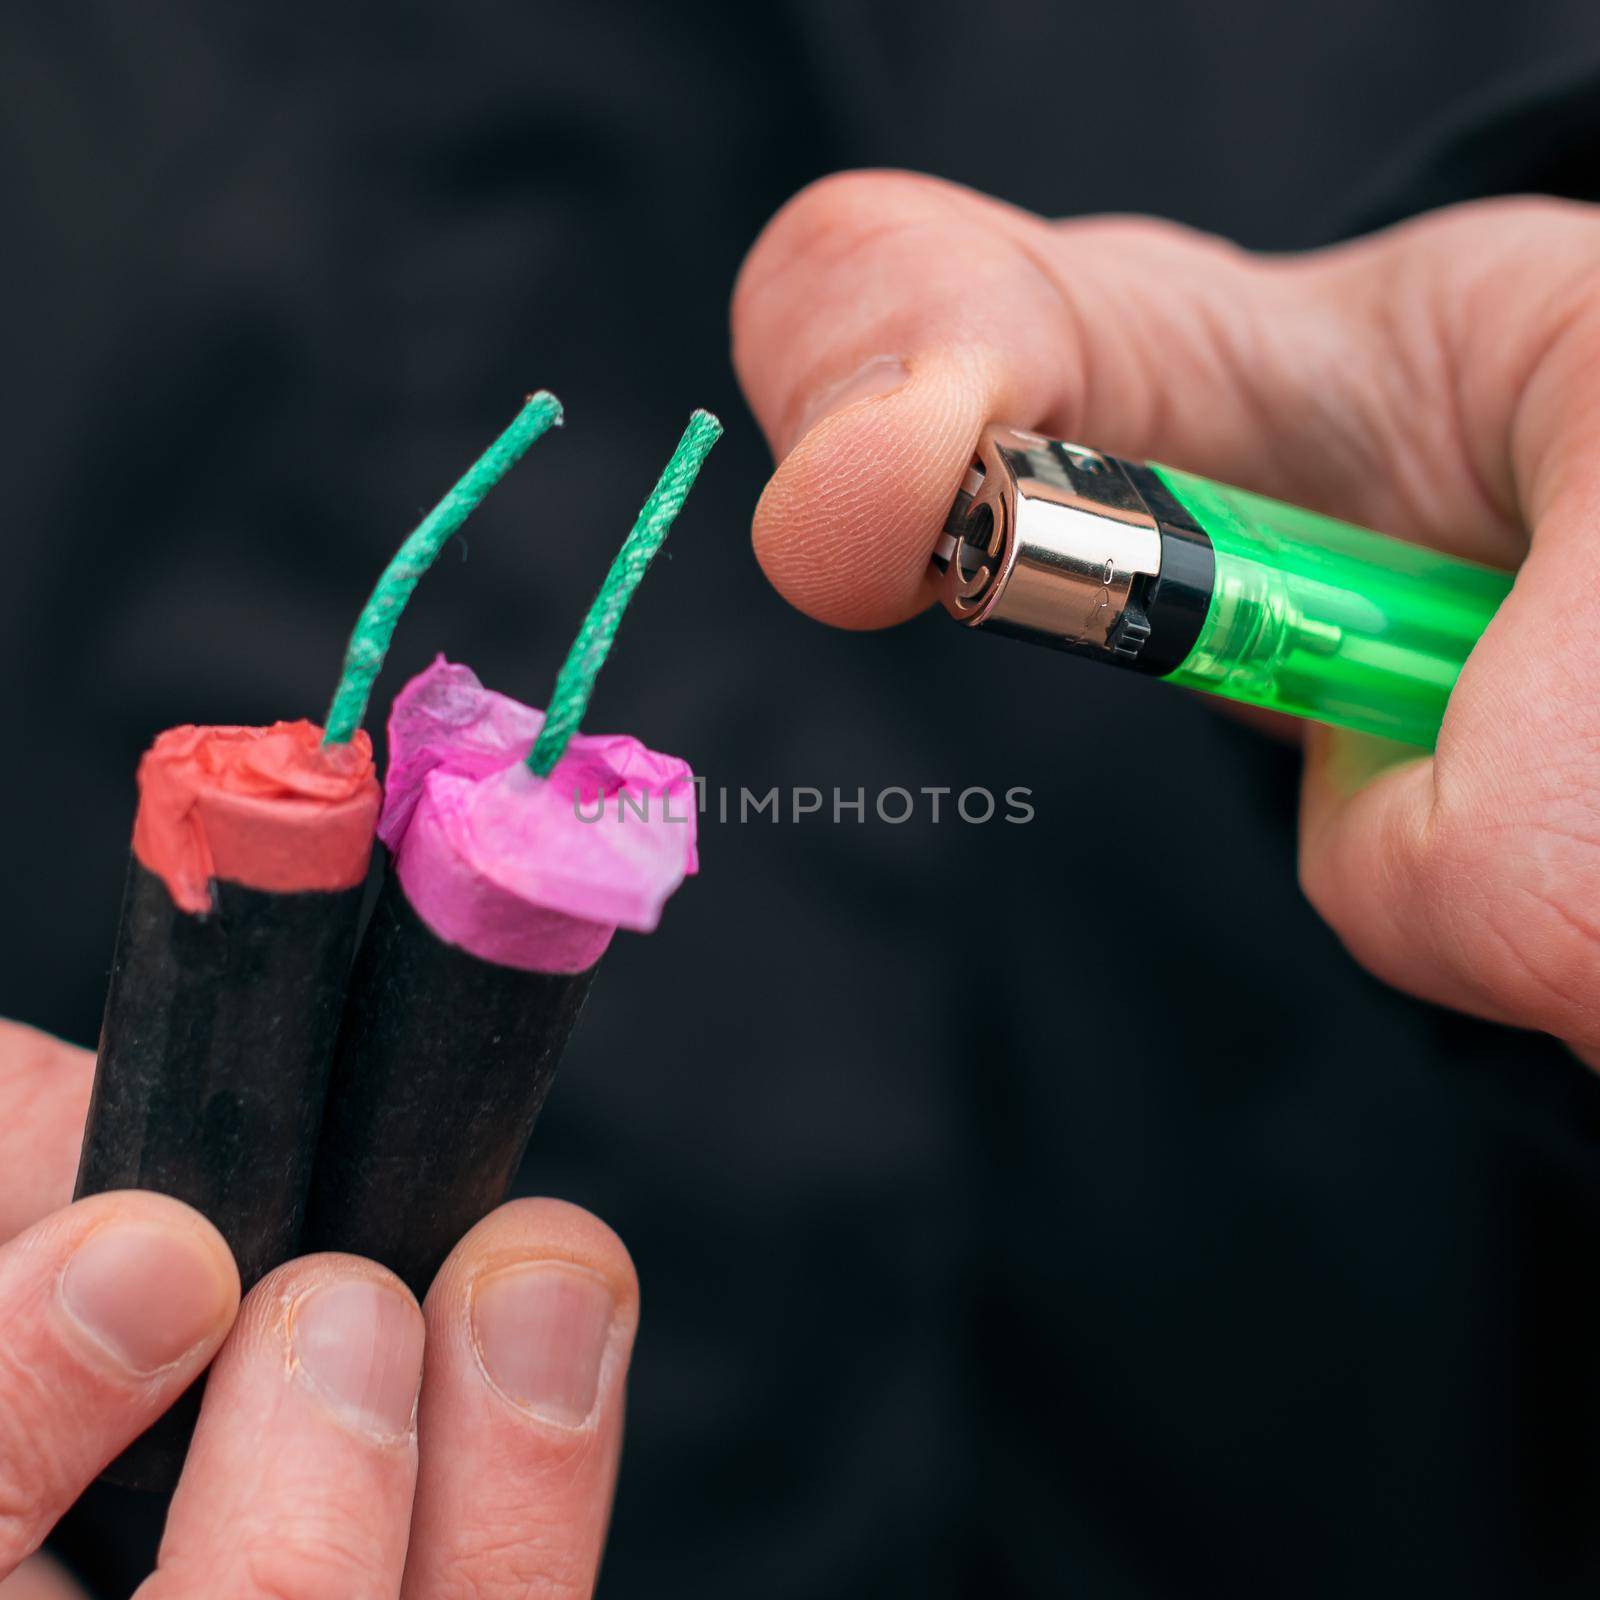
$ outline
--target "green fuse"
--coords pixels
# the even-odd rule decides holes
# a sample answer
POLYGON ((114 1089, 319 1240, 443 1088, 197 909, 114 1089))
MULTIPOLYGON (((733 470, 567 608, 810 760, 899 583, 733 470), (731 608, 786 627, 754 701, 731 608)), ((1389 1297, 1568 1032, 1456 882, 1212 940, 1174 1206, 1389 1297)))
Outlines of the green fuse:
POLYGON ((998 425, 987 430, 933 556, 947 610, 965 624, 1117 664, 1230 699, 1432 748, 1451 690, 1473 646, 1511 586, 1511 575, 1163 466, 1138 463, 998 425))

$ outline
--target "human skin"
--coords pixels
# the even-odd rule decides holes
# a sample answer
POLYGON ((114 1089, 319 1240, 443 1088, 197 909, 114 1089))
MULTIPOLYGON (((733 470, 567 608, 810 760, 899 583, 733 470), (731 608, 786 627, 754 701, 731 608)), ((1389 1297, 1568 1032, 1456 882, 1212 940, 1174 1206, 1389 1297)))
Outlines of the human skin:
POLYGON ((15 1023, 0 1022, 0 1305, 6 1307, 0 1378, 0 1598, 51 1600, 76 1592, 55 1568, 27 1558, 84 1487, 214 1359, 194 1442, 168 1518, 157 1570, 138 1591, 142 1600, 295 1595, 296 1600, 586 1595, 595 1583, 621 1445, 623 1389, 638 1313, 637 1279, 621 1241, 591 1215, 557 1201, 524 1199, 501 1208, 460 1241, 420 1308, 396 1278, 371 1262, 336 1254, 307 1257, 275 1270, 239 1304, 237 1271, 220 1236, 197 1212, 159 1195, 122 1191, 70 1203, 94 1056, 15 1023))
POLYGON ((932 178, 884 172, 836 175, 805 190, 773 218, 745 261, 731 306, 735 368, 779 463, 754 515, 754 549, 771 582, 803 612, 843 628, 887 627, 932 603, 928 556, 986 420, 997 420, 1183 468, 1519 573, 1515 586, 1461 673, 1433 756, 1307 724, 1298 865, 1305 894, 1359 962, 1400 989, 1480 1016, 1551 1033, 1600 1066, 1600 209, 1530 197, 1457 206, 1334 248, 1297 255, 1258 255, 1172 224, 1129 216, 1050 221, 932 178))

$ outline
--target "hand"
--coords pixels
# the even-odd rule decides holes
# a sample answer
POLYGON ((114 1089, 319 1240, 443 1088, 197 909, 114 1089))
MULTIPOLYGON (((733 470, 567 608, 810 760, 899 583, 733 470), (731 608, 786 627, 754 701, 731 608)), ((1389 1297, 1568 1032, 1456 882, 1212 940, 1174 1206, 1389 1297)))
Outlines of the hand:
MULTIPOLYGON (((19 1566, 86 1485, 215 1358, 193 1445, 169 1515, 157 1571, 139 1591, 142 1600, 294 1595, 295 1600, 589 1594, 595 1581, 620 1450, 623 1388, 637 1316, 637 1283, 622 1243, 592 1216, 552 1200, 516 1201, 484 1220, 453 1251, 421 1309, 397 1279, 373 1263, 334 1254, 304 1258, 274 1271, 239 1304, 237 1272, 220 1235, 193 1210, 153 1193, 108 1193, 69 1205, 94 1058, 19 1025, 0 1022, 0 1226, 13 1235, 0 1249, 0 1578, 19 1566)), ((55 1574, 29 1562, 0 1591, 9 1596, 66 1594, 55 1574)))
POLYGON ((741 381, 780 462, 755 515, 755 551, 772 581, 795 605, 828 623, 860 628, 893 624, 931 603, 928 556, 985 421, 992 419, 1171 464, 1520 573, 1514 589, 1466 665, 1431 759, 1352 734, 1308 728, 1299 865, 1305 893, 1362 964, 1406 991, 1489 1018, 1555 1033, 1600 1066, 1600 219, 1594 207, 1530 199, 1464 205, 1344 246, 1298 256, 1257 256, 1173 225, 1124 217, 1051 222, 934 180, 890 173, 833 177, 800 194, 770 224, 745 263, 733 302, 734 359, 741 381))

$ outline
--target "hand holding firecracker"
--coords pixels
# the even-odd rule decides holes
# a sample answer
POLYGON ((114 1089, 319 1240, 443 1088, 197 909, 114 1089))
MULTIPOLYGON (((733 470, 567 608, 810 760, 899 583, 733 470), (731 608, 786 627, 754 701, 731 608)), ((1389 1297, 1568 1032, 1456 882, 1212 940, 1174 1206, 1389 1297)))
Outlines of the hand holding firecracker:
POLYGON ((194 1209, 161 1194, 120 1190, 69 1203, 95 1057, 14 1023, 0 1021, 0 1491, 0 1580, 24 1562, 18 1594, 76 1594, 65 1578, 25 1560, 105 1464, 148 1428, 213 1361, 193 1444, 169 1514, 158 1570, 140 1592, 150 1600, 204 1600, 242 1594, 292 1595, 302 1600, 448 1592, 450 1583, 472 1583, 478 1592, 588 1592, 597 1571, 621 1442, 623 1394, 639 1307, 635 1272, 621 1241, 595 1217, 555 1200, 520 1200, 499 1208, 458 1242, 422 1308, 395 1276, 369 1261, 334 1254, 301 1258, 271 1271, 240 1303, 238 1271, 218 1230, 194 1209))
MULTIPOLYGON (((159 736, 142 763, 129 883, 78 1174, 82 1230, 128 1206, 190 1242, 188 1265, 157 1239, 150 1259, 121 1249, 109 1222, 89 1320, 129 1374, 150 1375, 72 1459, 91 1474, 120 1449, 113 1476, 139 1487, 170 1487, 195 1436, 166 1549, 216 1544, 207 1521, 272 1523, 274 1473, 287 1497, 359 1501, 372 1573, 401 1570, 415 1473, 423 1299, 456 1356, 430 1361, 442 1398, 421 1400, 437 1447, 415 1480, 417 1519, 456 1497, 498 1435, 509 1452, 582 1455, 560 1570, 595 1562, 618 1443, 620 1385, 636 1296, 625 1252, 599 1224, 567 1208, 537 1203, 488 1217, 508 1191, 600 957, 618 925, 648 931, 695 861, 691 770, 625 736, 584 736, 578 728, 625 608, 683 504, 721 425, 698 412, 613 565, 558 676, 547 715, 482 689, 469 669, 438 662, 402 693, 391 723, 391 786, 378 830, 395 861, 344 997, 380 798, 362 718, 402 607, 439 548, 561 410, 542 393, 403 545, 360 617, 325 732, 306 721, 263 728, 175 728, 159 736), (318 1441, 327 1419, 281 1388, 297 1380, 354 1428, 358 1447, 318 1441), (579 807, 628 798, 642 807, 624 833, 585 825, 579 807), (260 1279, 203 1401, 195 1378, 260 1279), (456 1371, 468 1349, 489 1400, 456 1371), (351 1251, 279 1266, 299 1248, 351 1251)), ((453 1507, 432 1544, 413 1529, 407 1580, 434 1559, 452 1571, 474 1520, 453 1507)), ((236 1538, 225 1550, 169 1563, 213 1593, 231 1567, 269 1559, 236 1538)), ((482 1558, 485 1583, 526 1558, 508 1549, 482 1558)), ((41 1530, 77 1489, 64 1484, 40 1506, 41 1530)))

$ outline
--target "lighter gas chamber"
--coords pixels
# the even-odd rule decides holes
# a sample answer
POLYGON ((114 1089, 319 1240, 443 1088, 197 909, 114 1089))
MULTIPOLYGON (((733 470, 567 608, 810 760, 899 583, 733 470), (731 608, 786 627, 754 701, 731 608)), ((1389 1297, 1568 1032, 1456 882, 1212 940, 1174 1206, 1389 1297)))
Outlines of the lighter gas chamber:
POLYGON ((1511 584, 1511 575, 1169 468, 1126 460, 1010 427, 987 429, 933 555, 945 608, 963 624, 1079 654, 1255 705, 1431 748, 1456 677, 1511 584))

